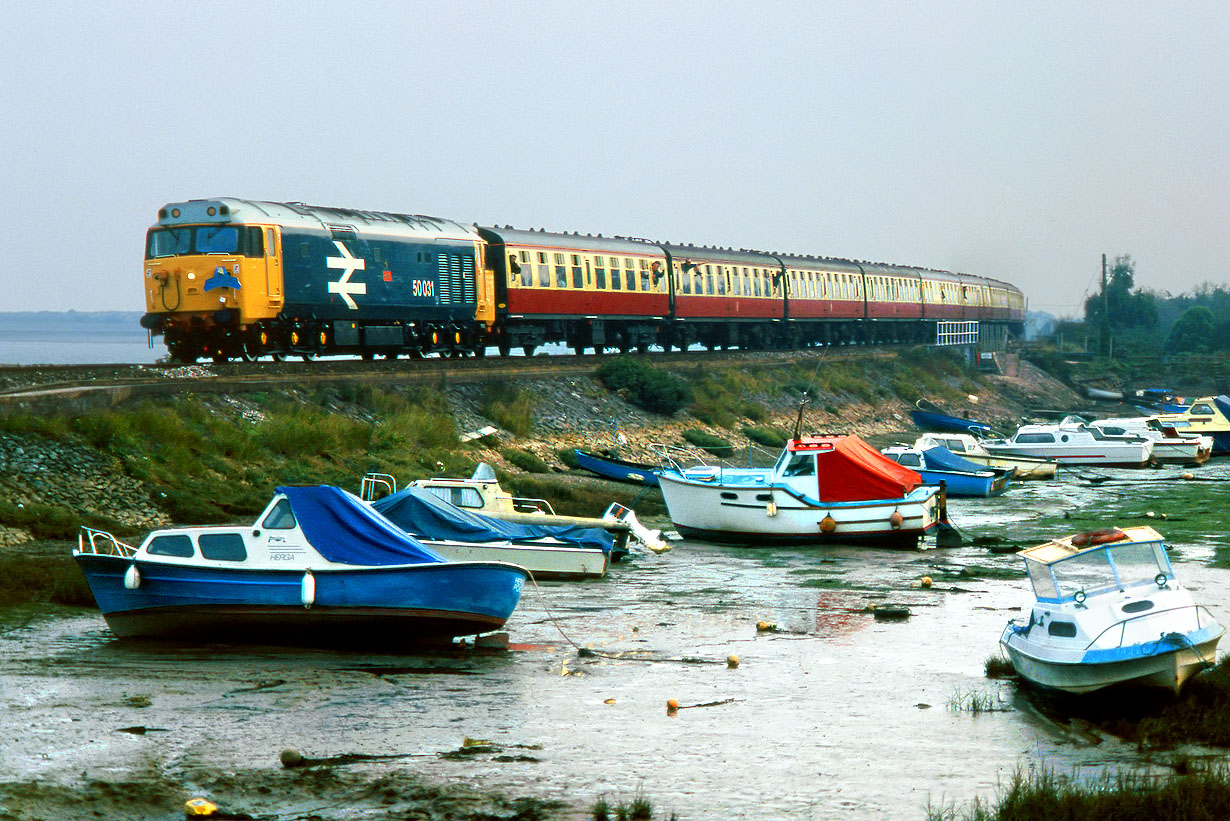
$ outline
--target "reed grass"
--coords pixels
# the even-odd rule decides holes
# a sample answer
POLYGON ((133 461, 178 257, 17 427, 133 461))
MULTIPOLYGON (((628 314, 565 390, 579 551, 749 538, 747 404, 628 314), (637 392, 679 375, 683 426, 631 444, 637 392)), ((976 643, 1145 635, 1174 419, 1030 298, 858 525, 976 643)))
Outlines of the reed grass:
POLYGON ((689 429, 681 433, 682 438, 691 444, 701 448, 717 457, 728 457, 733 454, 734 448, 730 442, 723 438, 699 429, 689 429))
POLYGON ((1061 819, 1065 821, 1138 821, 1223 819, 1230 804, 1230 775, 1224 766, 1158 779, 1135 773, 1116 772, 1099 779, 1078 781, 1058 776, 1052 769, 1028 775, 1017 769, 1009 784, 993 803, 976 799, 964 810, 952 805, 927 807, 927 821, 1038 821, 1042 819, 1061 819))
POLYGON ((1005 712, 1010 709, 1007 705, 1001 702, 997 694, 973 690, 957 690, 948 699, 947 706, 950 711, 957 712, 965 712, 975 715, 994 712, 1005 712))
POLYGON ((534 417, 534 399, 530 393, 503 380, 487 383, 479 409, 481 413, 502 428, 517 437, 528 437, 532 434, 534 417))

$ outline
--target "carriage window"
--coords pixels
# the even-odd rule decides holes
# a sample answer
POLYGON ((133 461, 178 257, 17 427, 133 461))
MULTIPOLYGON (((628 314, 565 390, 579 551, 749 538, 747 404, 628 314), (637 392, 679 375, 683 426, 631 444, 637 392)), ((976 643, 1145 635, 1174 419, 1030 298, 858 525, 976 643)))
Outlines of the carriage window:
POLYGON ((762 278, 758 274, 753 277, 754 295, 758 297, 762 295, 762 278))
MULTIPOLYGON (((647 292, 651 290, 651 283, 650 276, 648 271, 641 271, 641 286, 640 290, 647 292)), ((630 282, 634 282, 634 272, 630 270, 626 273, 630 282)))
POLYGON ((717 277, 717 293, 723 296, 726 292, 726 284, 727 274, 725 269, 719 269, 720 272, 717 277))
MULTIPOLYGON (((605 269, 601 267, 594 268, 594 277, 595 287, 598 289, 606 289, 606 274, 605 269)), ((618 278, 613 276, 612 284, 614 288, 618 288, 618 278)))
POLYGON ((565 266, 558 264, 555 266, 556 278, 556 286, 560 288, 566 288, 568 284, 567 277, 567 272, 565 266))
MULTIPOLYGON (((706 282, 706 293, 712 296, 715 292, 714 281, 714 275, 710 272, 706 274, 704 278, 706 282)), ((706 270, 709 271, 709 266, 706 266, 706 270)))
POLYGON ((167 535, 165 536, 158 536, 151 540, 147 552, 152 555, 157 555, 188 558, 194 556, 194 548, 190 537, 186 535, 167 535))
POLYGON ((550 269, 548 265, 544 264, 540 264, 537 266, 538 274, 538 284, 542 287, 550 287, 550 269))
POLYGON ((691 294, 692 290, 692 286, 691 282, 692 276, 690 272, 685 272, 680 274, 681 289, 683 294, 691 294))
MULTIPOLYGON (((572 266, 572 279, 573 287, 579 289, 584 288, 585 284, 583 271, 579 264, 572 266)), ((574 255, 574 261, 576 258, 574 255)))
MULTIPOLYGON (((625 282, 627 291, 636 291, 636 272, 632 270, 627 270, 625 282)), ((642 276, 648 278, 648 272, 643 272, 642 276)))
POLYGON ((525 250, 522 250, 519 252, 520 256, 520 261, 524 263, 529 261, 529 252, 525 250))
POLYGON ((538 252, 537 257, 538 255, 538 263, 547 263, 547 256, 545 252, 538 252))
POLYGON ((203 559, 222 561, 244 561, 247 557, 243 537, 237 533, 225 533, 223 534, 203 534, 198 537, 198 541, 203 559))

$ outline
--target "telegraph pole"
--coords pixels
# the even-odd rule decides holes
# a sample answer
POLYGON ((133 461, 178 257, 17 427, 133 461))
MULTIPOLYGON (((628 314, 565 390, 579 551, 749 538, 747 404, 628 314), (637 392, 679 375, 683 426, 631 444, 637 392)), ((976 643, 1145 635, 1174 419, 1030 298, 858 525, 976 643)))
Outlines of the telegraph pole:
POLYGON ((1107 268, 1106 255, 1104 252, 1101 257, 1102 268, 1101 275, 1102 300, 1103 304, 1100 346, 1100 353, 1104 356, 1110 356, 1110 329, 1109 304, 1107 282, 1107 268))

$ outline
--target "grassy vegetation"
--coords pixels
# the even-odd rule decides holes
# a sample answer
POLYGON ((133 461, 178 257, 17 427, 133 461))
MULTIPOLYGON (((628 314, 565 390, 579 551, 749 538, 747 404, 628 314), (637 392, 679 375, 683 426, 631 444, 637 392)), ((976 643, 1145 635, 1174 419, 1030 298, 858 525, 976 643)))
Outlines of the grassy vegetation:
POLYGON ((1101 699, 1089 706, 1088 717, 1109 732, 1149 749, 1172 749, 1183 744, 1200 744, 1230 749, 1230 660, 1224 659, 1214 667, 1190 680, 1179 697, 1169 701, 1149 702, 1154 708, 1145 712, 1140 702, 1124 702, 1118 699, 1101 699))
POLYGON ((1050 770, 1027 776, 1019 770, 994 804, 987 804, 975 799, 970 807, 960 811, 956 806, 928 807, 926 818, 930 821, 1038 821, 1044 819, 1071 821, 1136 821, 1222 819, 1230 805, 1230 774, 1222 767, 1158 780, 1131 773, 1114 774, 1097 781, 1079 782, 1060 777, 1050 770))
POLYGON ((83 576, 71 556, 63 555, 34 560, 23 558, 0 560, 0 579, 4 579, 4 584, 0 586, 0 609, 34 601, 76 606, 94 606, 95 602, 83 576))
POLYGON ((677 376, 654 366, 640 357, 622 356, 604 363, 596 372, 597 378, 611 390, 624 396, 630 403, 650 411, 667 415, 672 415, 687 406, 691 398, 689 384, 677 376))
POLYGON ((750 426, 742 426, 741 431, 748 439, 754 443, 765 447, 777 449, 784 447, 792 434, 788 431, 774 427, 750 426))
MULTIPOLYGON (((605 798, 599 799, 591 809, 591 818, 595 821, 652 821, 654 816, 651 802, 643 796, 638 794, 629 804, 621 802, 612 807, 605 798)), ((673 813, 669 817, 672 821, 678 817, 673 813)))
POLYGON ((999 679, 1011 678, 1015 675, 1015 671, 1009 660, 1006 659, 999 655, 992 655, 985 660, 984 667, 985 676, 988 678, 999 679))
POLYGON ((527 472, 541 474, 550 472, 550 466, 535 455, 527 451, 515 448, 503 448, 500 452, 502 457, 515 466, 527 472))
POLYGON ((479 411, 485 416, 493 421, 500 427, 518 437, 527 437, 532 433, 534 417, 534 399, 527 391, 502 380, 486 384, 479 411))

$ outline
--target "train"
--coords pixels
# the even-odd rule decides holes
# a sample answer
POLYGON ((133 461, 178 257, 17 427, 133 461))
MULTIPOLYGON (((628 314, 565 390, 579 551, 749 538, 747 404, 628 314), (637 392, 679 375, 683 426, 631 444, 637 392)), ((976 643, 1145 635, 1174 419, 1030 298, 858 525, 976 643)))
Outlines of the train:
POLYGON ((1026 305, 1023 293, 1011 284, 986 277, 909 266, 655 241, 639 238, 468 225, 439 217, 219 197, 166 204, 146 234, 144 270, 146 310, 140 321, 152 340, 161 334, 172 361, 215 360, 356 355, 365 358, 484 356, 491 348, 506 356, 516 349, 532 356, 543 344, 563 343, 577 352, 684 350, 699 344, 710 349, 760 349, 874 343, 933 344, 954 326, 970 329, 982 339, 1022 334, 1026 305))

